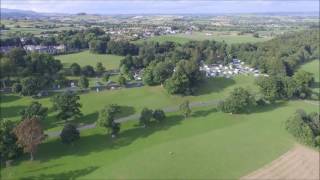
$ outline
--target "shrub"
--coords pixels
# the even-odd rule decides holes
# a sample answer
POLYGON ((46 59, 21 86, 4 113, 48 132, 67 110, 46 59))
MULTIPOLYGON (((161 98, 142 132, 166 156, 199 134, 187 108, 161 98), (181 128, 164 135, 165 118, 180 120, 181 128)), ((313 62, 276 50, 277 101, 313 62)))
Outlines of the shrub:
POLYGON ((289 118, 286 122, 286 128, 296 139, 302 143, 312 146, 319 146, 319 139, 320 141, 319 132, 320 132, 319 127, 319 115, 318 113, 314 113, 306 114, 305 111, 301 110, 297 110, 293 116, 289 118))
POLYGON ((160 109, 155 109, 157 110, 154 110, 153 114, 153 118, 158 121, 160 122, 164 120, 166 117, 164 111, 160 109))
POLYGON ((74 144, 72 143, 80 138, 80 133, 74 125, 70 124, 66 124, 63 129, 60 135, 62 142, 66 144, 74 144))
POLYGON ((248 90, 244 90, 246 89, 239 87, 241 88, 236 88, 231 92, 229 96, 226 100, 219 103, 217 108, 224 112, 229 113, 237 113, 248 112, 249 107, 255 105, 255 100, 248 90))

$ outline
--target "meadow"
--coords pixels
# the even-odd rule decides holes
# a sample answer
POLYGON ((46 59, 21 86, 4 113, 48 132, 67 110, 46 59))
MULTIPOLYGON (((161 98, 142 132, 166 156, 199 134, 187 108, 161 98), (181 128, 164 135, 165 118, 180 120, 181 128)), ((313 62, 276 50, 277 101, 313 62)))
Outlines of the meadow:
MULTIPOLYGON (((280 101, 275 104, 251 109, 250 113, 238 115, 218 112, 214 106, 192 108, 192 116, 185 120, 179 112, 168 113, 165 121, 161 123, 154 122, 146 128, 141 128, 136 119, 121 124, 121 131, 117 138, 113 139, 108 136, 105 129, 97 128, 81 131, 81 138, 73 145, 62 144, 59 138, 50 138, 40 145, 35 161, 30 163, 28 154, 15 161, 12 167, 1 169, 2 178, 7 179, 99 179, 103 178, 116 179, 152 179, 156 178, 169 179, 185 178, 202 179, 210 177, 220 179, 236 179, 267 164, 289 150, 296 142, 284 128, 284 121, 298 109, 303 109, 309 112, 318 111, 318 106, 304 101, 297 100, 295 101, 280 101)), ((194 96, 171 96, 160 86, 133 88, 126 88, 112 91, 92 92, 80 95, 82 107, 83 117, 75 122, 85 124, 94 122, 98 116, 98 111, 108 104, 115 103, 127 107, 129 113, 139 113, 143 107, 154 108, 161 108, 179 105, 185 98, 193 102, 203 102, 222 99, 233 89, 240 86, 248 88, 257 93, 257 88, 254 84, 255 77, 249 76, 239 76, 231 79, 219 78, 213 78, 199 85, 199 89, 194 96)), ((29 104, 33 99, 29 97, 22 97, 10 94, 6 95, 1 94, 1 116, 7 119, 19 120, 18 112, 29 104)), ((42 123, 47 131, 57 131, 63 126, 64 122, 56 120, 55 113, 50 111, 49 117, 42 123)), ((318 61, 312 61, 300 67, 311 72, 317 77, 319 71, 315 66, 318 61)), ((44 106, 51 107, 50 98, 44 98, 39 100, 44 106)))
MULTIPOLYGON (((98 113, 104 106, 115 103, 127 107, 132 107, 132 113, 138 113, 143 107, 156 108, 165 108, 179 105, 183 100, 187 99, 193 102, 198 102, 200 101, 205 102, 220 99, 226 96, 233 88, 241 86, 244 87, 251 87, 252 91, 257 88, 253 85, 254 77, 250 76, 239 76, 231 79, 219 78, 211 79, 199 84, 199 90, 197 91, 195 96, 177 96, 169 95, 162 86, 145 86, 137 88, 125 88, 118 90, 110 90, 98 92, 91 91, 91 92, 80 95, 80 102, 83 106, 81 110, 84 116, 76 121, 78 123, 86 124, 94 122, 97 119, 98 113)), ((8 119, 15 120, 15 121, 20 119, 19 111, 20 111, 35 100, 30 97, 23 97, 11 94, 7 95, 1 95, 2 101, 1 105, 2 113, 2 117, 8 119)), ((45 129, 49 131, 54 131, 62 128, 64 122, 56 119, 55 113, 50 111, 47 118, 43 123, 45 129)), ((42 104, 47 107, 51 108, 52 105, 49 97, 37 100, 42 104)))
POLYGON ((108 69, 117 69, 119 68, 120 60, 124 58, 121 56, 105 54, 97 54, 91 53, 87 50, 82 52, 64 55, 61 55, 55 56, 55 58, 61 61, 65 67, 69 67, 72 63, 77 63, 82 67, 86 65, 90 65, 94 67, 95 67, 98 62, 101 62, 107 70, 108 69))
POLYGON ((217 112, 214 107, 199 108, 193 109, 192 117, 185 119, 178 113, 170 113, 164 123, 154 123, 146 128, 137 127, 137 121, 132 121, 122 124, 121 132, 117 138, 113 139, 106 135, 106 130, 98 128, 82 131, 80 140, 73 145, 63 145, 59 139, 49 139, 40 146, 34 162, 27 161, 28 156, 18 160, 14 166, 1 170, 3 179, 98 179, 102 178, 119 179, 144 179, 163 178, 170 179, 183 178, 202 179, 207 177, 222 179, 236 179, 270 162, 291 148, 295 142, 284 128, 284 121, 298 108, 302 108, 308 111, 316 111, 318 107, 301 101, 293 101, 289 102, 279 102, 275 105, 254 109, 251 114, 234 115, 217 112))

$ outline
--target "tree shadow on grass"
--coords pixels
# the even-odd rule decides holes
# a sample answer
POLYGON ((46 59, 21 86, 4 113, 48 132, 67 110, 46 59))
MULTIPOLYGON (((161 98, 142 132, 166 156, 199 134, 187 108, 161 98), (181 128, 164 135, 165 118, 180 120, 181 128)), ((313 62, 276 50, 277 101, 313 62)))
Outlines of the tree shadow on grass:
POLYGON ((314 82, 311 87, 314 88, 320 88, 320 82, 314 82))
POLYGON ((86 168, 74 170, 62 172, 61 173, 49 174, 41 174, 38 176, 32 176, 21 178, 23 180, 44 180, 48 179, 53 180, 69 180, 78 179, 76 178, 82 177, 93 172, 94 171, 98 169, 98 167, 96 166, 91 166, 86 168))
POLYGON ((173 115, 175 116, 170 116, 163 122, 158 122, 154 121, 149 124, 146 128, 139 127, 135 127, 121 131, 117 137, 113 139, 110 135, 97 133, 93 135, 83 136, 76 142, 72 145, 67 145, 63 144, 59 138, 49 141, 40 145, 38 154, 36 155, 38 160, 42 162, 50 161, 52 159, 58 158, 64 156, 82 156, 87 155, 93 152, 107 151, 120 148, 129 145, 135 141, 140 138, 145 138, 156 132, 163 131, 167 130, 172 127, 179 124, 183 118, 183 116, 173 115))
POLYGON ((198 90, 195 92, 195 96, 198 96, 208 94, 215 92, 220 92, 222 91, 229 86, 234 85, 235 83, 235 81, 233 79, 218 77, 214 78, 207 79, 203 82, 198 85, 198 90))
POLYGON ((11 118, 15 117, 20 116, 20 112, 28 106, 10 106, 8 107, 1 107, 0 111, 1 115, 0 113, 1 118, 11 118))
POLYGON ((6 103, 18 100, 22 98, 23 97, 17 96, 19 95, 7 94, 2 94, 1 92, 0 97, 0 102, 2 103, 6 103))
POLYGON ((212 113, 217 112, 217 109, 216 108, 212 108, 207 110, 202 110, 196 111, 192 113, 192 117, 196 117, 194 118, 199 117, 203 117, 207 116, 212 113))
POLYGON ((261 106, 256 106, 250 109, 250 110, 249 114, 256 113, 254 114, 258 113, 262 113, 275 110, 276 109, 280 107, 282 107, 286 105, 287 105, 288 102, 286 101, 278 101, 280 102, 276 102, 272 104, 268 104, 261 106))

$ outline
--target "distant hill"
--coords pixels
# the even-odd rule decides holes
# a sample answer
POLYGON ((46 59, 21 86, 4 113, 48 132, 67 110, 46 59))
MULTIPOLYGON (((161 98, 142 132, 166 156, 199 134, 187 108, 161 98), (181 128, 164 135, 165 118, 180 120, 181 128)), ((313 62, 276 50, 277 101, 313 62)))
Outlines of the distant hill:
POLYGON ((46 16, 45 14, 44 16, 44 14, 32 11, 24 10, 11 9, 1 8, 1 18, 42 18, 46 16))

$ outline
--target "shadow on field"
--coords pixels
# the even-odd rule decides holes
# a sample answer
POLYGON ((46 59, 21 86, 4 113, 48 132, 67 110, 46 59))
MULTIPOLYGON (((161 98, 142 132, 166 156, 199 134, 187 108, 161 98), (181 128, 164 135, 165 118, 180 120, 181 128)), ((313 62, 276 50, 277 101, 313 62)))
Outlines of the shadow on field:
POLYGON ((320 88, 320 82, 314 82, 311 87, 314 88, 320 88))
POLYGON ((285 101, 280 101, 272 104, 268 104, 263 106, 258 106, 254 107, 250 110, 249 114, 253 113, 257 114, 255 113, 262 113, 274 110, 280 107, 284 106, 289 102, 285 101))
POLYGON ((236 84, 234 83, 236 82, 232 79, 217 77, 218 78, 213 78, 205 80, 206 81, 198 85, 199 89, 196 91, 195 96, 198 96, 208 94, 215 92, 220 92, 222 91, 229 86, 236 84))
POLYGON ((50 141, 40 145, 38 154, 36 156, 36 160, 43 162, 49 161, 63 156, 82 156, 87 155, 94 152, 106 151, 123 147, 129 145, 139 138, 145 138, 154 133, 155 132, 168 130, 169 128, 179 124, 184 119, 183 116, 177 115, 167 117, 166 121, 160 122, 152 121, 145 129, 139 126, 124 130, 120 132, 116 139, 111 139, 110 135, 104 134, 97 134, 86 136, 82 136, 74 145, 70 145, 62 144, 60 138, 50 141), (54 149, 54 151, 51 150, 54 149))
POLYGON ((14 101, 21 99, 21 97, 17 95, 12 95, 4 94, 0 94, 0 99, 1 103, 6 103, 14 101))
POLYGON ((203 117, 207 116, 212 113, 217 112, 217 109, 215 108, 210 108, 212 109, 204 110, 200 110, 192 113, 192 117, 203 117))
POLYGON ((68 171, 59 173, 51 174, 41 174, 38 176, 32 176, 21 178, 23 180, 44 180, 48 179, 57 180, 78 179, 76 178, 82 177, 93 172, 94 171, 98 169, 98 167, 96 166, 92 166, 85 168, 81 169, 68 171))
POLYGON ((1 117, 4 118, 10 118, 18 116, 20 116, 20 111, 27 107, 28 106, 12 106, 8 107, 1 107, 1 117))

